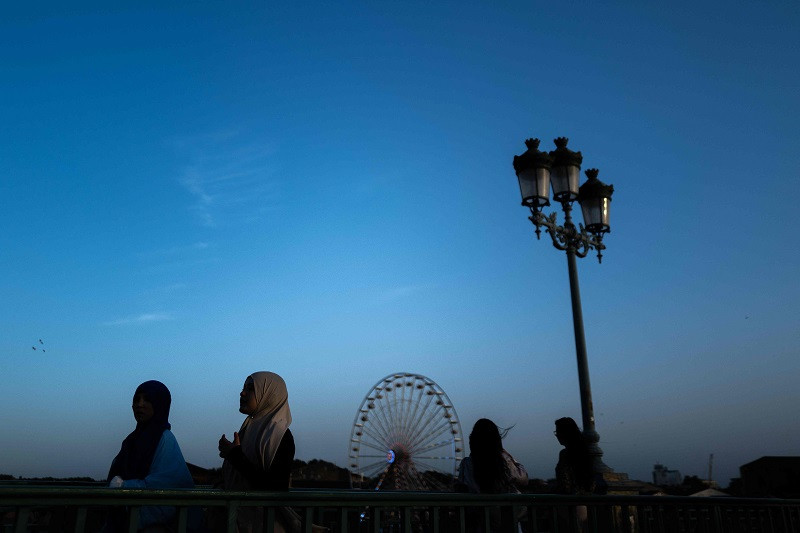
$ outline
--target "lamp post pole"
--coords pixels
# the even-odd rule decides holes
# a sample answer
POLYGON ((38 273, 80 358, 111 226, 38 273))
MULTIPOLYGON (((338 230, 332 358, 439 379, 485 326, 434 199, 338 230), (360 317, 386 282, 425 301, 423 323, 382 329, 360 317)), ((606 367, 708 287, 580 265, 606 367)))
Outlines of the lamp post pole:
POLYGON ((543 226, 550 236, 554 247, 566 252, 569 278, 580 394, 583 433, 588 443, 595 473, 607 473, 612 471, 602 460, 603 453, 598 444, 600 435, 596 431, 589 373, 576 257, 585 257, 591 249, 597 251, 598 261, 602 262, 603 234, 609 232, 609 207, 613 186, 603 184, 597 179, 598 169, 590 169, 585 172, 589 180, 579 188, 577 184, 582 157, 581 153, 567 150, 567 138, 559 138, 555 140, 557 150, 548 153, 538 151, 539 139, 529 139, 526 143, 528 149, 523 155, 514 157, 514 166, 519 180, 523 205, 531 209, 530 220, 535 226, 538 240, 543 226), (550 186, 552 182, 553 198, 561 204, 565 220, 563 227, 556 224, 556 213, 545 216, 541 209, 550 204, 550 186), (581 205, 586 226, 580 224, 577 229, 572 219, 572 204, 577 199, 581 205))
MULTIPOLYGON (((599 435, 595 428, 595 423, 584 328, 575 248, 571 246, 566 251, 569 277, 571 301, 580 393, 583 433, 589 444, 590 452, 593 458, 593 468, 595 472, 611 470, 602 462, 602 451, 598 445, 599 435)), ((571 206, 564 205, 565 217, 565 227, 573 226, 571 219, 571 206)))

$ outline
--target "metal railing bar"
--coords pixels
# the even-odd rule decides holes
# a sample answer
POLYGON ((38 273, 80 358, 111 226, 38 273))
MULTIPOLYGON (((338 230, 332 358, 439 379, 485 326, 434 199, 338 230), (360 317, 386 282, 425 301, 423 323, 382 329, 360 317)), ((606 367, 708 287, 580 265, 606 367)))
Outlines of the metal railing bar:
POLYGON ((268 507, 266 514, 266 523, 263 529, 268 533, 274 533, 275 529, 275 522, 276 516, 275 507, 268 507))
POLYGON ((303 510, 303 527, 304 533, 312 533, 313 519, 313 514, 314 508, 306 506, 303 510))
POLYGON ((226 529, 227 533, 236 533, 238 528, 237 529, 238 503, 239 502, 231 500, 228 503, 226 511, 226 529))
POLYGON ((17 510, 16 520, 15 527, 15 533, 23 533, 27 530, 28 516, 29 518, 30 508, 26 507, 19 507, 17 510))
POLYGON ((128 523, 128 533, 137 533, 138 529, 140 510, 140 506, 134 506, 130 508, 130 513, 128 523))
POLYGON ((88 508, 84 507, 79 507, 77 511, 75 525, 74 529, 74 533, 84 533, 85 529, 86 520, 88 508))
POLYGON ((0 505, 3 533, 24 533, 46 529, 82 533, 93 525, 96 513, 108 508, 130 508, 126 530, 135 533, 138 528, 141 506, 176 506, 178 533, 185 533, 191 526, 193 509, 202 507, 219 509, 224 512, 228 532, 236 533, 236 518, 240 508, 258 509, 266 517, 265 530, 272 533, 283 506, 303 508, 304 533, 314 533, 312 517, 326 509, 335 514, 323 519, 327 527, 346 533, 356 525, 349 520, 365 509, 371 510, 371 533, 381 533, 381 510, 395 509, 399 511, 399 521, 392 520, 391 533, 423 528, 436 533, 463 533, 477 525, 491 528, 496 513, 493 509, 500 509, 504 529, 517 529, 522 510, 528 511, 522 526, 530 533, 578 530, 575 506, 587 506, 589 531, 628 533, 723 533, 741 531, 787 532, 800 530, 800 500, 631 496, 571 496, 526 494, 482 495, 447 493, 430 493, 351 491, 294 491, 282 493, 251 492, 140 490, 95 488, 0 487, 0 505), (49 519, 64 523, 62 529, 46 524, 49 519))
POLYGON ((188 515, 189 507, 182 506, 177 508, 178 517, 177 526, 177 533, 186 533, 188 526, 188 515))
POLYGON ((347 533, 348 529, 347 520, 347 508, 345 507, 341 507, 340 510, 340 529, 341 533, 347 533))
POLYGON ((381 508, 375 507, 372 514, 372 529, 373 533, 380 533, 381 529, 380 525, 381 523, 380 519, 381 513, 381 508))

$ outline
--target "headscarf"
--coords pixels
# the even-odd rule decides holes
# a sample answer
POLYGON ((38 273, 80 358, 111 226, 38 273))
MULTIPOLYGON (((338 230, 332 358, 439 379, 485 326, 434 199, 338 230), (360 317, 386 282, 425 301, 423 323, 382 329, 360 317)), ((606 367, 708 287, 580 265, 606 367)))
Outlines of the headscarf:
MULTIPOLYGON (((255 389, 256 411, 245 419, 239 431, 239 435, 242 452, 248 460, 268 472, 283 437, 292 421, 288 400, 288 394, 285 382, 280 376, 272 372, 263 371, 251 374, 255 389)), ((229 489, 240 489, 249 488, 246 481, 226 459, 223 465, 225 487, 229 489)))
POLYGON ((123 480, 134 479, 144 479, 148 474, 157 447, 164 431, 171 427, 168 421, 171 400, 171 396, 167 387, 159 381, 152 380, 143 383, 138 386, 134 394, 134 400, 140 393, 153 407, 153 415, 151 419, 145 422, 138 422, 135 430, 126 437, 122 444, 120 451, 113 461, 108 474, 108 480, 119 475, 123 480))

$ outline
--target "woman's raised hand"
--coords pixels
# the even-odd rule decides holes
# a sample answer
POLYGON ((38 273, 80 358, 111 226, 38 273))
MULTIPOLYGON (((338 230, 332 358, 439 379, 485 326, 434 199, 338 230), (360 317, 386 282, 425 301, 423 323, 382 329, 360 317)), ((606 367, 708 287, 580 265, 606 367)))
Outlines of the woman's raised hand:
POLYGON ((229 441, 223 433, 219 441, 218 448, 220 457, 224 457, 235 447, 240 446, 240 440, 238 432, 234 432, 233 437, 233 442, 229 441))

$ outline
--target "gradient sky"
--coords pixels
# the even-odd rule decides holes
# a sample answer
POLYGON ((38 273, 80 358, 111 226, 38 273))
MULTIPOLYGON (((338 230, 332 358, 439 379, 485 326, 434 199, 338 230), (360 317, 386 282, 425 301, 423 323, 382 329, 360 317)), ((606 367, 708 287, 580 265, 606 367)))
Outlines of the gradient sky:
POLYGON ((349 432, 360 401, 378 379, 400 370, 434 379, 452 399, 465 432, 482 416, 513 428, 505 445, 535 477, 552 478, 559 447, 552 433, 554 418, 580 414, 565 254, 533 234, 511 164, 528 137, 540 137, 547 148, 561 135, 615 188, 604 264, 591 257, 578 261, 597 426, 608 466, 648 481, 654 463, 705 477, 709 453, 715 456, 715 478, 725 486, 741 465, 764 455, 800 454, 800 302, 798 227, 800 148, 800 4, 796 2, 618 2, 459 2, 209 2, 21 3, 0 9, 0 472, 21 476, 104 476, 125 435, 134 428, 130 399, 139 382, 158 378, 173 391, 172 425, 188 462, 217 467, 217 438, 239 428, 238 393, 249 372, 276 371, 288 381, 298 459, 322 458, 346 467, 349 432))

